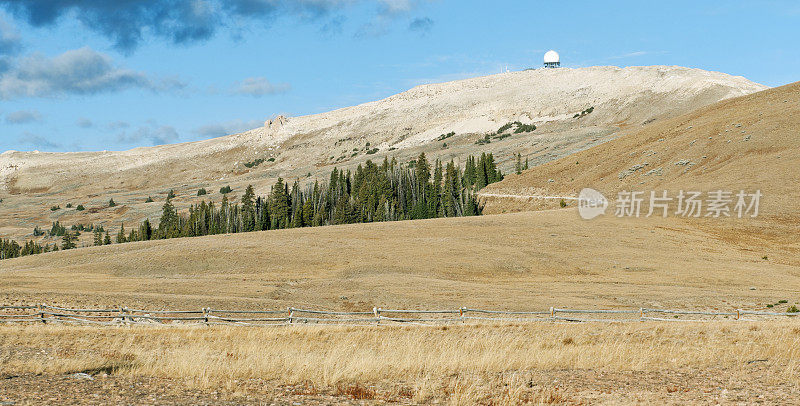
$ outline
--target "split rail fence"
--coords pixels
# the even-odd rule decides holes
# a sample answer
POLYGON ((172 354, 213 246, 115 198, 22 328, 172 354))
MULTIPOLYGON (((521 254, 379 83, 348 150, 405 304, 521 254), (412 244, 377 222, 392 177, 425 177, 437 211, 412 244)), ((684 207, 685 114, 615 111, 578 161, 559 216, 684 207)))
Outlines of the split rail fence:
POLYGON ((636 322, 647 321, 700 322, 717 320, 750 321, 798 316, 800 313, 774 312, 745 310, 721 311, 671 310, 666 309, 644 308, 628 310, 605 310, 553 308, 543 311, 511 311, 474 309, 465 307, 447 310, 411 310, 374 308, 370 311, 325 311, 290 307, 282 310, 229 310, 206 308, 195 310, 148 310, 123 307, 103 309, 69 308, 40 304, 20 306, 0 306, 0 324, 11 323, 65 323, 107 325, 218 325, 269 326, 315 324, 379 325, 388 324, 502 323, 551 322, 636 322))

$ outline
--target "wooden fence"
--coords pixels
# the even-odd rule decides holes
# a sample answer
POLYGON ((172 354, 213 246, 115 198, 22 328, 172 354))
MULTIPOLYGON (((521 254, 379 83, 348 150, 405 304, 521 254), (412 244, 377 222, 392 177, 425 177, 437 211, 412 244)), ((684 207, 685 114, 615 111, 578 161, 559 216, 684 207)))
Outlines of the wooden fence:
POLYGON ((329 311, 297 308, 291 307, 281 310, 229 310, 206 308, 195 310, 148 310, 123 307, 103 309, 91 309, 69 308, 40 304, 19 306, 0 306, 0 324, 11 323, 66 323, 108 325, 215 325, 274 326, 304 324, 338 324, 361 325, 404 324, 490 323, 565 322, 630 322, 653 321, 700 322, 716 320, 731 320, 748 321, 796 316, 800 313, 774 312, 745 310, 717 311, 676 310, 645 308, 626 310, 606 310, 553 308, 543 311, 520 311, 486 310, 463 307, 458 309, 433 310, 393 309, 374 308, 370 311, 329 311))

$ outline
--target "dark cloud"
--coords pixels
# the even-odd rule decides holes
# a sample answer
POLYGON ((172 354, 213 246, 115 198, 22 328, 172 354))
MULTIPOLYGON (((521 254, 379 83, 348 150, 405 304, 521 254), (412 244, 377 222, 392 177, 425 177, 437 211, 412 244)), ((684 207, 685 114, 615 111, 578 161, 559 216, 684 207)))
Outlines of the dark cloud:
POLYGON ((255 77, 244 79, 243 81, 236 83, 231 91, 231 93, 238 95, 246 95, 256 97, 285 92, 290 89, 290 85, 285 83, 273 84, 263 77, 255 77))
MULTIPOLYGON (((0 20, 0 56, 7 55, 14 55, 20 52, 22 48, 22 44, 20 36, 16 29, 7 22, 1 19, 0 20)), ((0 73, 2 70, 0 67, 0 73)))
POLYGON ((433 20, 428 17, 419 17, 421 18, 416 18, 411 21, 408 27, 410 31, 418 32, 422 34, 428 33, 432 28, 434 24, 433 20))
POLYGON ((137 144, 146 141, 153 145, 162 145, 177 142, 180 138, 174 127, 163 125, 159 126, 151 122, 148 126, 141 126, 132 132, 124 131, 116 135, 116 141, 120 144, 137 144))
POLYGON ((28 132, 24 132, 18 139, 19 144, 29 146, 35 149, 56 150, 62 148, 61 144, 54 142, 51 140, 36 134, 28 132))
POLYGON ((27 111, 26 109, 21 111, 17 111, 7 114, 5 118, 6 123, 11 124, 23 124, 32 122, 41 121, 41 115, 38 111, 34 110, 27 111))
POLYGON ((79 118, 76 122, 76 126, 83 128, 90 128, 94 126, 94 124, 90 119, 83 117, 84 118, 79 118))
POLYGON ((86 27, 99 33, 113 41, 118 50, 132 51, 142 39, 144 32, 149 32, 158 37, 164 38, 178 44, 208 39, 213 35, 216 27, 219 23, 219 15, 216 11, 216 1, 200 0, 28 0, 24 1, 12 0, 0 0, 0 5, 5 6, 14 16, 25 20, 35 27, 52 26, 65 14, 73 15, 86 27))
POLYGON ((226 135, 239 133, 263 126, 263 120, 253 120, 249 121, 235 120, 222 123, 213 123, 202 126, 196 129, 195 132, 200 138, 212 138, 224 136, 226 135))
POLYGON ((378 19, 384 19, 410 11, 420 0, 23 0, 0 0, 0 6, 4 6, 15 17, 37 27, 51 26, 57 23, 62 16, 74 17, 89 29, 97 32, 112 41, 117 49, 128 52, 133 51, 140 43, 146 34, 178 44, 185 44, 203 41, 212 37, 220 27, 256 21, 261 25, 266 25, 283 16, 291 16, 310 21, 324 20, 323 24, 331 24, 330 29, 342 23, 327 17, 358 3, 374 4, 378 19))
POLYGON ((0 77, 0 99, 10 99, 24 97, 59 96, 69 94, 93 94, 121 90, 129 88, 142 88, 155 91, 164 90, 182 86, 173 80, 163 81, 154 81, 143 73, 125 69, 115 66, 110 58, 87 47, 68 51, 51 59, 39 54, 28 56, 19 60, 0 77))

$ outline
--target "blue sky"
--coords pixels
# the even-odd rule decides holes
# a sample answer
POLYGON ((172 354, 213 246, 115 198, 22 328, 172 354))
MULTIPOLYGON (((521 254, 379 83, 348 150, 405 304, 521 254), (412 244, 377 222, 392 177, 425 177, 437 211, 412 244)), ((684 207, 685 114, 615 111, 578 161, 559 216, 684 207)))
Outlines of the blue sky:
POLYGON ((321 112, 383 98, 418 85, 496 73, 507 67, 514 70, 540 66, 543 52, 556 48, 565 67, 601 65, 679 65, 725 72, 774 87, 799 80, 800 64, 800 3, 789 1, 648 2, 413 0, 67 0, 0 0, 0 149, 56 151, 115 150, 209 138, 252 128, 279 114, 294 116, 321 112))

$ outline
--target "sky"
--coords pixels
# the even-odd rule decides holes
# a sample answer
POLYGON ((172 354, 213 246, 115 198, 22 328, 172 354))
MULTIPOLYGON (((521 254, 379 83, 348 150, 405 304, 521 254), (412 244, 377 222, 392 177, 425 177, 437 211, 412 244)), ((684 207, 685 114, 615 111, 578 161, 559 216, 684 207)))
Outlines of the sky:
POLYGON ((375 0, 0 0, 0 150, 81 151, 116 150, 212 138, 255 128, 277 115, 295 116, 313 114, 384 98, 416 86, 541 66, 543 53, 552 48, 560 53, 563 66, 573 68, 591 66, 681 65, 738 75, 772 87, 800 80, 800 3, 793 1, 575 1, 375 0))

